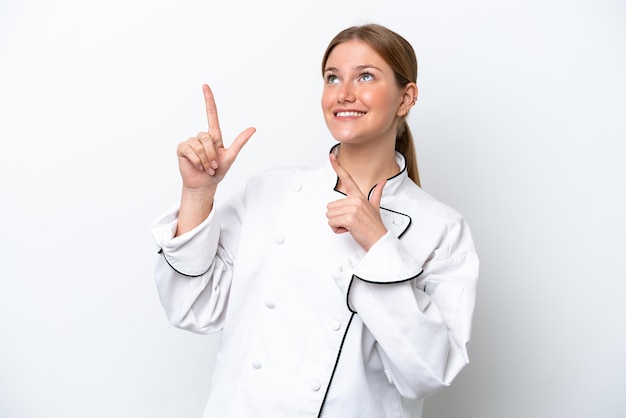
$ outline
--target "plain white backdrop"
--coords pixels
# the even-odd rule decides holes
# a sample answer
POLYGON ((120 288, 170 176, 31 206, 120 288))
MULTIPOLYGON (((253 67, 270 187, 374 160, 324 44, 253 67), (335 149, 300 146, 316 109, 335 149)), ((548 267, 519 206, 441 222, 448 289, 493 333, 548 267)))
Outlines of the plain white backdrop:
POLYGON ((238 189, 250 175, 276 164, 316 165, 324 160, 332 141, 324 126, 319 103, 322 85, 319 60, 333 34, 352 24, 381 22, 405 36, 418 52, 420 98, 411 115, 424 189, 463 213, 472 227, 481 260, 481 275, 470 363, 452 386, 427 401, 424 418, 486 418, 623 417, 626 410, 626 170, 623 163, 626 150, 626 6, 623 1, 498 0, 292 2, 288 1, 140 1, 4 0, 0 1, 0 222, 0 416, 4 418, 90 417, 193 418, 201 414, 207 394, 217 336, 198 336, 170 327, 160 307, 152 278, 156 250, 148 230, 153 220, 178 200, 180 183, 175 156, 176 143, 206 129, 201 84, 207 81, 214 89, 225 139, 252 125, 258 128, 223 185, 220 198, 238 189))

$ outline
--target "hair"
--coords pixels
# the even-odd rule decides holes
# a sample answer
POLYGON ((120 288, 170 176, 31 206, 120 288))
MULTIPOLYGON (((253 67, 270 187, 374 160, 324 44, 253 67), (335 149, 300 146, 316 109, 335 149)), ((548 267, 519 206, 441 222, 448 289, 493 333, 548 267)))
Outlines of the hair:
MULTIPOLYGON (((375 24, 367 24, 358 26, 353 26, 339 32, 330 42, 323 56, 322 63, 322 74, 324 73, 325 67, 330 54, 337 45, 355 39, 365 42, 387 62, 393 70, 397 85, 402 88, 411 82, 416 83, 418 69, 416 55, 412 46, 405 38, 393 31, 381 25, 375 24)), ((420 184, 415 147, 412 134, 407 122, 407 113, 400 121, 396 135, 395 149, 405 156, 408 175, 416 184, 420 184)))

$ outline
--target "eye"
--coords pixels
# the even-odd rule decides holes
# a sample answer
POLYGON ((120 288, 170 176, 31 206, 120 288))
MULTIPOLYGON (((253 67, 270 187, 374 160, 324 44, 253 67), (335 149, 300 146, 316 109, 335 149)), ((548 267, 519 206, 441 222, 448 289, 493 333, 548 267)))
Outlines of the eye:
POLYGON ((374 76, 371 73, 365 72, 361 74, 358 79, 360 81, 365 81, 365 82, 374 80, 374 76))
POLYGON ((336 75, 332 74, 328 74, 326 77, 326 82, 329 84, 337 84, 339 81, 338 77, 336 75))

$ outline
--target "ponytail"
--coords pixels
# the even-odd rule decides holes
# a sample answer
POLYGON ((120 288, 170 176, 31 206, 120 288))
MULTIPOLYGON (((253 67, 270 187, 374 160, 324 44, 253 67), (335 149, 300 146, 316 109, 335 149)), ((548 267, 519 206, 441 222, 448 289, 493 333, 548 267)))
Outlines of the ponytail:
POLYGON ((405 117, 400 123, 400 124, 396 140, 395 147, 396 151, 400 152, 405 158, 406 167, 408 175, 417 185, 421 187, 417 162, 416 152, 412 134, 405 117))

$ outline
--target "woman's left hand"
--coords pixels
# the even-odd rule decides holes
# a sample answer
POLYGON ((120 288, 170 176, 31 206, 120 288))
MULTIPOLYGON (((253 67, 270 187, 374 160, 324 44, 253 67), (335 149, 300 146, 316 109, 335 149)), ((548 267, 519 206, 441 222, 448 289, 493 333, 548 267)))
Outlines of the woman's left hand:
POLYGON ((346 197, 332 202, 327 205, 327 216, 330 226, 335 233, 342 233, 349 232, 359 245, 367 251, 387 232, 380 215, 380 204, 382 193, 386 180, 378 182, 371 193, 371 201, 367 199, 351 176, 340 164, 335 155, 330 153, 330 161, 332 166, 337 174, 346 193, 346 197))

